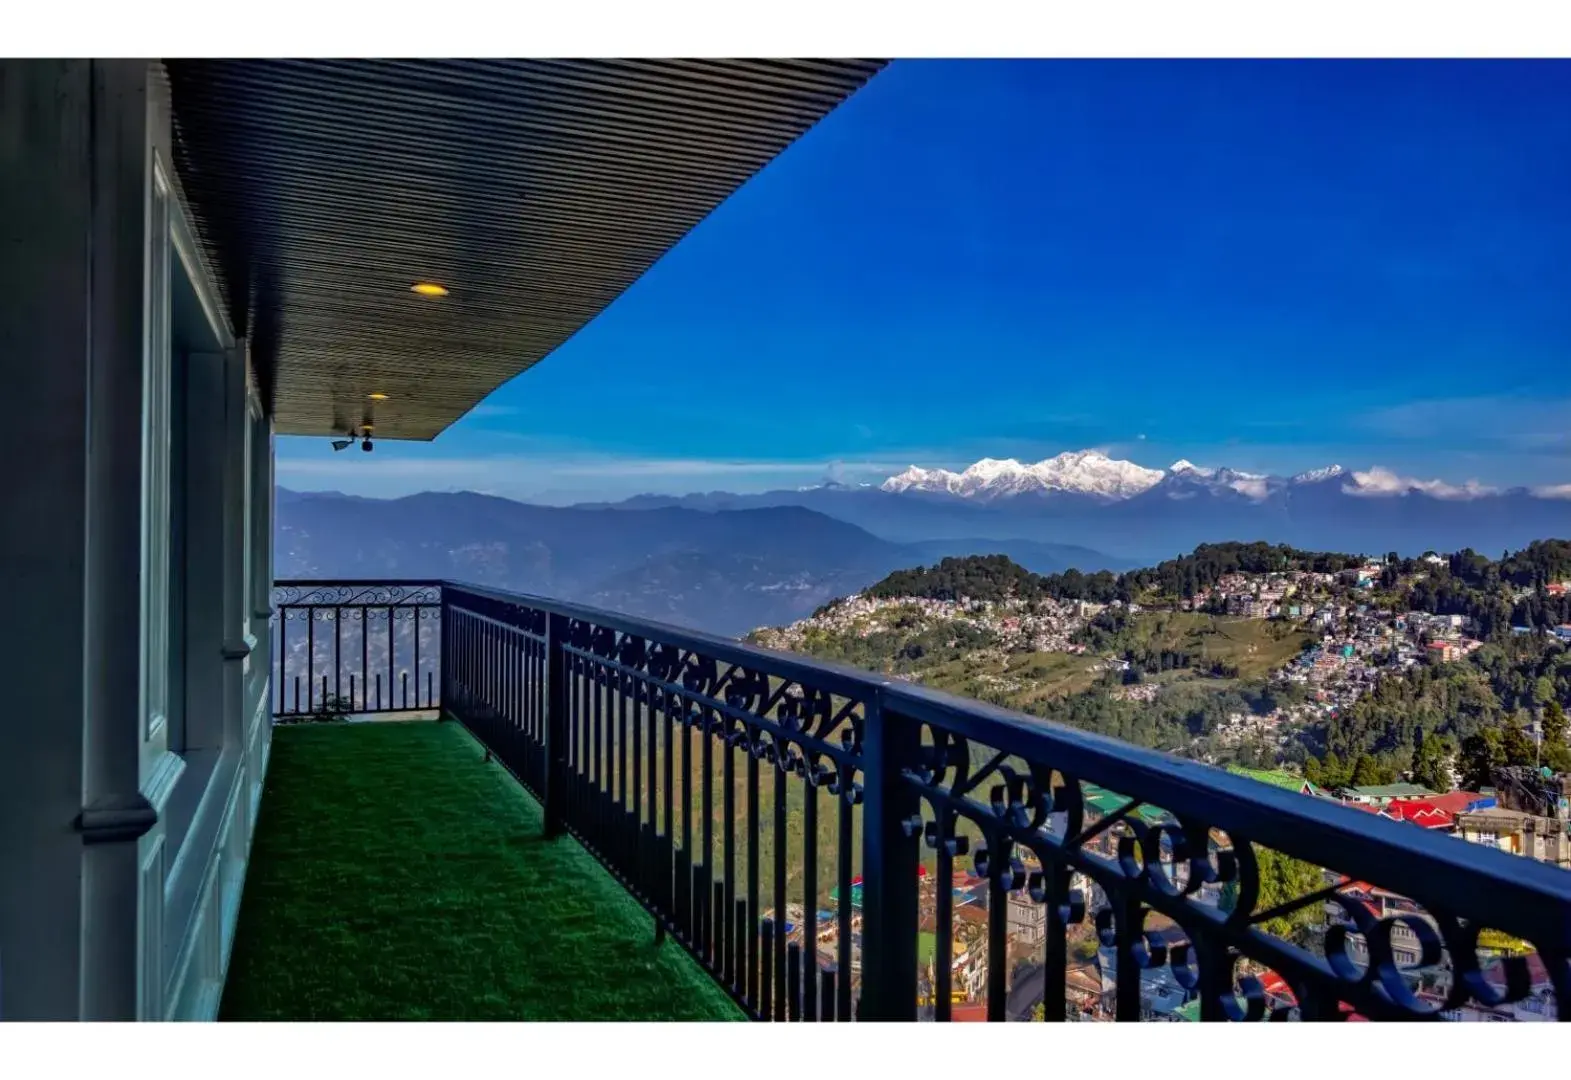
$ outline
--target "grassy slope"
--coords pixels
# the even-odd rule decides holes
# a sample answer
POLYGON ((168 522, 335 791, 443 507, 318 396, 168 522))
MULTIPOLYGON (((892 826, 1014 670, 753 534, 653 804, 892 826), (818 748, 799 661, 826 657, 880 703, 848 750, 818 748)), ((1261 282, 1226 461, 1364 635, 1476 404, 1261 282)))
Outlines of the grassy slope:
POLYGON ((676 944, 654 945, 652 920, 573 839, 544 840, 539 807, 454 724, 402 723, 278 729, 222 1012, 224 1019, 420 1019, 695 1020, 740 1018, 740 1011, 676 944))

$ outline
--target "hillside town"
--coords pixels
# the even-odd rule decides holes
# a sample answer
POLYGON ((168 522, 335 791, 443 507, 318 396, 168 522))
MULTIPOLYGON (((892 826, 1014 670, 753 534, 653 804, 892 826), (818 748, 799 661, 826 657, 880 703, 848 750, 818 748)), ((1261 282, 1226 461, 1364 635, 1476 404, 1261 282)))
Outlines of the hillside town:
MULTIPOLYGON (((861 593, 832 602, 811 617, 782 628, 755 631, 752 640, 769 648, 812 652, 815 640, 825 636, 865 640, 895 631, 937 627, 968 628, 988 635, 978 652, 1088 654, 1082 633, 1103 612, 1135 616, 1166 611, 1213 614, 1221 618, 1273 621, 1302 631, 1306 647, 1267 676, 1271 682, 1303 688, 1305 700, 1264 713, 1235 712, 1215 732, 1222 747, 1234 747, 1250 742, 1269 748, 1286 746, 1295 730, 1319 717, 1345 709, 1386 679, 1427 662, 1445 664, 1467 659, 1483 645, 1471 620, 1461 615, 1405 610, 1380 602, 1423 579, 1423 570, 1380 591, 1385 564, 1373 561, 1338 573, 1300 571, 1254 574, 1234 572, 1183 600, 1153 597, 1141 602, 1060 601, 1049 598, 988 600, 874 596, 861 593)), ((1164 683, 1142 683, 1110 691, 1116 700, 1151 702, 1163 691, 1164 683)), ((1091 672, 1128 671, 1129 661, 1110 656, 1094 663, 1091 672)), ((1550 639, 1571 649, 1571 623, 1550 628, 1550 639)), ((1549 595, 1567 595, 1570 580, 1547 583, 1549 595)), ((1431 553, 1420 562, 1437 566, 1445 560, 1431 553)), ((1001 684, 1006 681, 983 673, 983 683, 1001 684)), ((896 677, 920 679, 920 675, 892 672, 896 677)), ((1513 633, 1529 633, 1527 627, 1513 627, 1513 633)))
POLYGON ((939 600, 916 597, 882 598, 861 593, 835 601, 810 617, 780 629, 765 628, 755 632, 754 639, 765 647, 801 651, 814 633, 850 635, 864 639, 881 632, 894 630, 915 620, 928 625, 966 626, 985 631, 997 638, 995 647, 1004 651, 1061 652, 1079 655, 1086 649, 1072 639, 1088 620, 1103 609, 1103 605, 1081 602, 1062 603, 1051 599, 987 601, 969 599, 939 600))

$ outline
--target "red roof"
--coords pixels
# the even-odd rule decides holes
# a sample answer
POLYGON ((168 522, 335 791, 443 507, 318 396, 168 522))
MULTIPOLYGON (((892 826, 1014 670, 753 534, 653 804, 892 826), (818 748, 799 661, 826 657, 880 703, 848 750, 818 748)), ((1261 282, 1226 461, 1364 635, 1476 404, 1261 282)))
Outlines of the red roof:
POLYGON ((1426 801, 1436 807, 1454 814, 1465 812, 1470 804, 1482 798, 1480 793, 1460 790, 1441 795, 1429 796, 1426 801))
POLYGON ((1425 799, 1397 799, 1391 801, 1385 808, 1387 815, 1396 820, 1403 821, 1427 828, 1451 828, 1454 822, 1454 813, 1435 804, 1433 800, 1425 799))
POLYGON ((986 1003, 967 1003, 951 1005, 951 1022, 987 1022, 987 1007, 986 1003))

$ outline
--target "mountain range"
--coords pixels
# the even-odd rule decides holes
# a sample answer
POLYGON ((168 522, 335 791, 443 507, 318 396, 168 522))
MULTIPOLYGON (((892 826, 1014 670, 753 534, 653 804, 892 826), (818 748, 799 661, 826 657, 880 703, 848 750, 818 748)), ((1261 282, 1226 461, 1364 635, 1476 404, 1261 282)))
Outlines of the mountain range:
POLYGON ((276 509, 275 575, 279 578, 363 578, 454 579, 579 602, 726 635, 794 621, 833 598, 855 592, 899 568, 933 562, 950 555, 1003 554, 1034 571, 1126 569, 1126 563, 1086 548, 1018 539, 936 538, 918 543, 894 542, 806 507, 789 505, 717 511, 667 506, 637 511, 536 506, 481 494, 428 492, 395 499, 371 499, 335 493, 302 493, 279 488, 276 509))
POLYGON ((1571 534, 1571 487, 1504 489, 1402 477, 1386 469, 1348 470, 1335 465, 1282 477, 1180 461, 1158 470, 1086 449, 1027 465, 1011 459, 984 459, 960 472, 914 466, 878 485, 827 484, 813 488, 744 495, 716 492, 678 496, 641 495, 613 505, 622 509, 675 508, 733 510, 789 506, 807 507, 897 542, 966 538, 989 540, 1020 539, 1084 546, 1135 562, 1157 561, 1209 541, 1262 540, 1313 549, 1416 554, 1429 550, 1518 548, 1539 537, 1571 534))

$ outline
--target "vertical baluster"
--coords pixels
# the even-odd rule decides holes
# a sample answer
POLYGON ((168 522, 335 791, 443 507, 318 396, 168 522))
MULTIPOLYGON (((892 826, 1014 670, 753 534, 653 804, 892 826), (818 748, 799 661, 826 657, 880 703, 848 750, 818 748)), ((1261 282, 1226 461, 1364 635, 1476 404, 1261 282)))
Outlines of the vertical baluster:
POLYGON ((371 683, 368 662, 369 650, 368 646, 369 634, 370 610, 366 605, 359 606, 362 646, 362 666, 360 674, 360 681, 362 692, 366 697, 365 706, 365 711, 371 711, 370 704, 371 683))
POLYGON ((917 763, 921 742, 919 725, 895 712, 883 710, 881 695, 875 694, 866 703, 862 760, 864 781, 863 834, 863 911, 861 965, 862 990, 857 1017, 878 1020, 915 1020, 915 992, 917 973, 918 890, 919 849, 915 824, 919 807, 915 791, 904 781, 903 770, 917 763))
POLYGON ((668 914, 675 916, 677 911, 674 880, 675 868, 674 849, 675 731, 673 718, 671 714, 671 695, 661 690, 663 737, 663 786, 661 892, 668 914))
POLYGON ((774 856, 773 891, 774 897, 773 910, 778 929, 775 941, 775 995, 778 1018, 784 1021, 786 1009, 786 928, 789 924, 786 901, 787 824, 786 757, 790 752, 788 744, 777 741, 777 752, 781 757, 774 770, 774 821, 773 852, 774 856))
POLYGON ((388 666, 387 673, 388 703, 390 710, 393 706, 393 698, 395 682, 394 673, 395 669, 394 664, 395 651, 394 636, 394 608, 390 605, 387 609, 388 641, 388 666))
POLYGON ((659 885, 660 850, 658 842, 657 770, 658 742, 654 697, 651 689, 642 677, 635 677, 635 684, 641 704, 640 713, 643 722, 647 727, 646 754, 647 789, 645 794, 648 831, 652 841, 649 852, 651 876, 648 886, 651 901, 658 906, 664 900, 659 885))
POLYGON ((625 874, 632 869, 631 855, 635 848, 636 836, 636 822, 630 823, 629 818, 630 804, 628 798, 629 779, 628 770, 628 713, 625 689, 625 675, 617 667, 614 678, 614 693, 617 735, 616 783, 617 797, 616 831, 618 864, 625 874))
POLYGON ((375 677, 376 681, 376 690, 375 711, 382 711, 382 676, 380 672, 377 672, 375 677))
POLYGON ((1046 895, 1045 939, 1043 950, 1044 985, 1043 999, 1044 1019, 1050 1022, 1064 1022, 1067 1017, 1067 928, 1062 914, 1069 903, 1070 871, 1057 862, 1043 866, 1046 895))
POLYGON ((289 611, 288 607, 280 606, 277 613, 278 623, 278 665, 277 686, 278 704, 277 713, 282 714, 287 710, 286 690, 286 659, 287 655, 286 630, 289 611))
POLYGON ((787 984, 786 988, 787 1000, 787 1020, 793 1022, 800 1021, 802 1017, 803 956, 800 943, 794 941, 789 943, 787 950, 787 984))
POLYGON ((727 929, 728 918, 730 909, 725 904, 725 887, 723 881, 715 880, 712 884, 710 899, 712 907, 709 920, 711 946, 710 951, 717 978, 724 985, 730 982, 726 975, 728 959, 725 947, 728 936, 727 929))
POLYGON ((955 816, 947 809, 940 809, 936 815, 937 856, 936 865, 936 946, 934 964, 934 1017, 938 1022, 948 1022, 951 1018, 953 942, 953 854, 949 838, 955 826, 955 816))
MULTIPOLYGON (((749 743, 746 759, 746 808, 748 863, 747 892, 747 911, 756 914, 760 909, 760 861, 761 857, 760 836, 761 816, 759 784, 759 760, 753 745, 759 734, 749 726, 746 730, 749 743)), ((760 943, 758 934, 749 932, 747 936, 745 992, 749 1001, 759 1001, 761 992, 759 977, 760 943)))
POLYGON ((1125 896, 1120 888, 1117 896, 1109 894, 1109 901, 1115 905, 1116 963, 1115 1020, 1123 1022, 1139 1021, 1141 1014, 1141 988, 1140 971, 1135 960, 1134 945, 1142 921, 1138 900, 1125 896))
MULTIPOLYGON (((713 866, 715 855, 713 834, 714 818, 713 793, 713 779, 714 767, 713 758, 715 714, 707 705, 699 712, 701 747, 701 803, 702 809, 701 832, 702 837, 701 856, 703 894, 708 897, 709 886, 714 877, 713 866)), ((711 941, 704 951, 704 958, 712 963, 717 961, 711 941)))
POLYGON ((306 609, 307 619, 307 667, 306 686, 307 700, 306 704, 308 712, 314 711, 312 699, 315 688, 314 661, 314 627, 316 619, 317 608, 313 605, 306 609))
POLYGON ((553 614, 547 617, 547 636, 544 659, 545 689, 545 706, 543 803, 546 835, 552 837, 560 835, 565 826, 567 756, 569 749, 568 693, 562 646, 566 628, 565 617, 553 614))
POLYGON ((635 675, 628 673, 623 676, 624 693, 627 697, 626 707, 631 714, 632 741, 628 812, 630 819, 629 843, 637 870, 634 876, 638 894, 647 900, 649 896, 647 868, 649 849, 643 815, 645 800, 643 785, 644 775, 643 765, 644 757, 643 714, 639 681, 635 675))
POLYGON ((804 762, 803 783, 803 932, 802 939, 805 961, 809 966, 803 977, 803 1012, 805 1020, 816 1021, 818 1010, 817 946, 818 926, 817 866, 819 786, 817 782, 817 763, 808 758, 804 762))
POLYGON ((838 827, 837 846, 837 906, 836 970, 839 974, 836 984, 837 994, 835 1010, 840 1021, 851 1021, 851 948, 852 930, 853 812, 852 789, 854 766, 847 764, 840 767, 837 804, 838 827))
MULTIPOLYGON (((723 811, 723 911, 735 910, 737 897, 736 876, 735 796, 736 782, 734 746, 730 734, 733 721, 729 717, 721 719, 724 726, 720 746, 722 757, 723 811)), ((723 972, 725 984, 734 988, 739 984, 737 950, 729 935, 723 935, 724 953, 723 972)))
MULTIPOLYGON (((422 614, 427 608, 423 605, 418 604, 412 609, 413 619, 413 648, 414 654, 413 669, 415 677, 416 697, 416 707, 421 709, 420 694, 420 643, 422 614)), ((430 707, 428 702, 425 707, 430 707)))
POLYGON ((772 1021, 776 1019, 774 1004, 774 953, 775 921, 767 917, 760 922, 760 936, 762 940, 759 1000, 759 1014, 765 1021, 772 1021))
POLYGON ((342 607, 337 607, 332 610, 334 629, 334 644, 333 648, 334 666, 333 684, 335 697, 342 698, 341 663, 341 645, 342 607))
POLYGON ((756 1005, 747 978, 748 943, 752 937, 748 903, 744 897, 735 900, 728 953, 731 969, 731 982, 740 996, 750 1005, 756 1005))
POLYGON ((610 789, 610 726, 604 705, 603 669, 597 660, 586 660, 588 691, 590 698, 594 743, 594 778, 591 788, 591 807, 596 849, 603 857, 607 849, 606 827, 609 819, 608 804, 610 789))
MULTIPOLYGON (((693 754, 691 725, 687 722, 690 705, 686 698, 678 697, 679 706, 682 711, 679 718, 682 747, 681 764, 682 786, 682 833, 681 848, 686 872, 679 875, 679 881, 690 899, 691 896, 693 857, 692 832, 692 796, 693 754)), ((690 941, 698 942, 693 933, 695 925, 692 912, 684 902, 684 925, 690 941)))
POLYGON ((837 994, 837 965, 829 964, 821 969, 820 1014, 818 1018, 822 1021, 834 1021, 835 1017, 837 994))
POLYGON ((988 920, 988 934, 987 1017, 990 1022, 1002 1022, 1006 1020, 1007 988, 1007 892, 1005 888, 1006 874, 1010 873, 1012 846, 1002 835, 995 832, 986 838, 989 849, 988 920))

